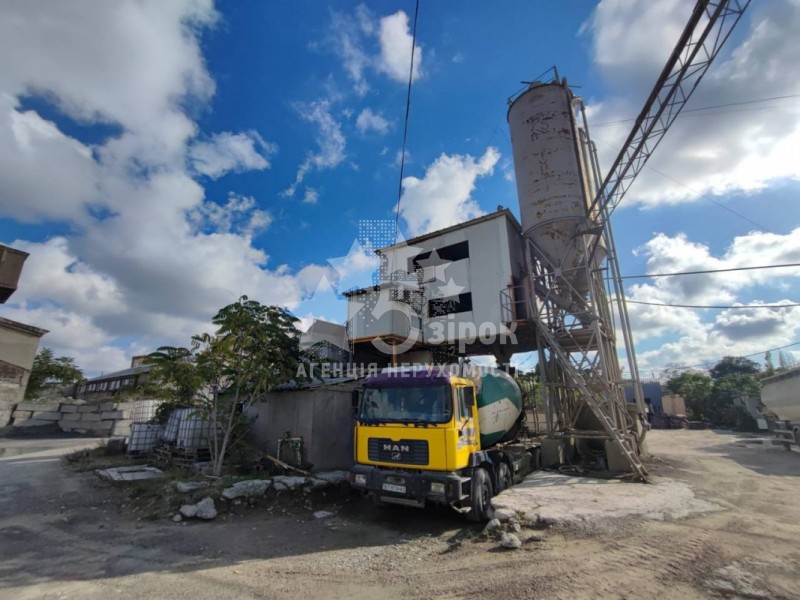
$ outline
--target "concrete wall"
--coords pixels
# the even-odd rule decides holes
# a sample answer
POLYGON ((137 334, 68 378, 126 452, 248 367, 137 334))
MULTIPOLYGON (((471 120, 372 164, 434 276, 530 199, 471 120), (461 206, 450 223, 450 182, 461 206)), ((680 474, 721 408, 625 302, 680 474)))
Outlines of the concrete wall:
POLYGON ((800 422, 800 368, 796 368, 762 380, 761 400, 769 410, 775 413, 780 420, 800 422))
POLYGON ((250 410, 250 414, 258 417, 252 427, 252 432, 258 445, 271 455, 275 456, 279 439, 288 431, 292 437, 303 437, 306 457, 315 470, 348 469, 353 465, 353 441, 354 419, 352 414, 351 395, 358 382, 312 389, 274 392, 266 395, 264 401, 255 404, 250 410))
POLYGON ((15 428, 25 428, 58 425, 60 431, 101 436, 129 436, 131 424, 135 422, 147 422, 155 415, 155 411, 161 400, 146 399, 137 401, 90 403, 79 401, 61 402, 57 400, 29 401, 22 402, 16 405, 12 414, 13 420, 11 425, 15 428))
POLYGON ((34 358, 38 348, 40 337, 47 331, 5 319, 0 319, 0 428, 9 423, 13 406, 22 401, 29 377, 34 358))
POLYGON ((685 399, 679 395, 670 394, 662 396, 663 413, 666 415, 678 415, 685 416, 687 413, 685 403, 685 399))

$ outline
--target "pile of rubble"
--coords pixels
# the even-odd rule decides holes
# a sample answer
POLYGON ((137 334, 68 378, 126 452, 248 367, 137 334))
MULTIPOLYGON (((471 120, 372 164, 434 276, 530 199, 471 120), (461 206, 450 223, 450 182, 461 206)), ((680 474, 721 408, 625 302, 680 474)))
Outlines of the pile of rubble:
MULTIPOLYGON (((310 491, 336 486, 349 480, 349 473, 345 471, 329 471, 316 473, 311 476, 291 476, 277 475, 269 479, 255 479, 238 481, 221 491, 220 496, 221 501, 237 503, 242 501, 262 497, 271 489, 277 492, 299 490, 310 491)), ((206 520, 212 520, 218 515, 213 497, 210 493, 196 503, 182 505, 178 513, 173 516, 173 521, 180 522, 188 518, 196 518, 206 520)), ((188 493, 197 492, 210 486, 209 482, 201 481, 175 482, 176 490, 181 493, 188 493)), ((318 511, 314 518, 326 518, 333 514, 326 511, 318 511)))

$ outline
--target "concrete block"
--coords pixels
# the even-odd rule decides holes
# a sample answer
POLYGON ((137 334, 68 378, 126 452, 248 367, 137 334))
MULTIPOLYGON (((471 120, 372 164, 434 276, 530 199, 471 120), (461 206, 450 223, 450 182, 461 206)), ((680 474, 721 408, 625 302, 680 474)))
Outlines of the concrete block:
POLYGON ((101 412, 101 418, 104 420, 118 420, 123 418, 123 411, 115 410, 105 411, 101 412))
POLYGON ((131 411, 133 410, 134 406, 134 402, 121 402, 116 404, 116 410, 131 411))
POLYGON ((113 426, 112 431, 114 435, 122 435, 129 436, 130 432, 132 421, 128 420, 119 420, 113 422, 113 426))
POLYGON ((624 453, 619 449, 615 443, 608 439, 605 443, 605 448, 608 470, 612 472, 621 473, 631 472, 631 467, 624 453))
POLYGON ((58 411, 60 402, 44 402, 24 401, 16 405, 16 410, 29 411, 58 411))
POLYGON ((93 432, 105 434, 109 434, 113 428, 113 421, 105 422, 102 421, 98 422, 93 422, 89 423, 83 422, 81 424, 88 429, 93 432))
POLYGON ((104 402, 99 405, 99 409, 101 412, 106 411, 111 411, 116 410, 116 403, 114 402, 104 402))
POLYGON ((33 413, 32 411, 18 410, 14 410, 11 414, 12 419, 27 419, 32 417, 33 413))
POLYGON ((95 404, 88 404, 84 405, 80 405, 78 409, 80 413, 84 413, 99 412, 99 405, 95 404))
POLYGON ((41 426, 53 425, 55 423, 49 420, 29 419, 23 420, 16 420, 12 423, 13 427, 18 428, 36 427, 41 426))
POLYGON ((81 415, 78 413, 62 413, 60 422, 68 421, 75 422, 73 421, 78 421, 81 419, 81 415))
POLYGON ((44 420, 49 421, 58 421, 61 417, 61 413, 57 411, 34 411, 31 418, 44 420))
POLYGON ((59 410, 62 413, 75 413, 79 412, 79 406, 74 404, 69 404, 61 403, 59 410))
POLYGON ((563 441, 558 439, 543 439, 541 447, 541 452, 542 466, 545 468, 564 464, 565 458, 563 443, 563 441))
POLYGON ((100 413, 83 413, 81 416, 81 421, 86 422, 97 422, 101 421, 101 417, 100 413))

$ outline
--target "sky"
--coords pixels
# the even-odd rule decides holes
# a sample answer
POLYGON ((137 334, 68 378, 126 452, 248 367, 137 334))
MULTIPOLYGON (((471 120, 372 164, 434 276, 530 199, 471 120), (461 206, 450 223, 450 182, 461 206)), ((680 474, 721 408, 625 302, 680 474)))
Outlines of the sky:
MULTIPOLYGON (((2 316, 50 330, 40 344, 75 359, 88 376, 128 367, 131 357, 165 345, 188 345, 191 335, 209 330, 212 314, 241 295, 289 308, 306 327, 314 317, 343 323, 347 309, 334 290, 369 284, 376 264, 370 249, 354 244, 364 223, 395 223, 414 7, 412 0, 353 1, 74 0, 68 3, 12 0, 0 4, 0 223, 0 242, 30 253, 16 293, 0 310, 2 316)), ((508 0, 501 2, 421 0, 399 221, 400 235, 408 237, 445 227, 505 206, 519 214, 507 122, 507 98, 554 64, 587 103, 590 128, 604 166, 609 167, 689 16, 692 4, 683 0, 575 2, 508 0)), ((800 0, 755 1, 612 219, 623 276, 800 262, 800 80, 798 76, 800 0)), ((800 307, 756 308, 752 305, 800 303, 800 268, 776 268, 669 278, 625 279, 630 300, 668 304, 751 306, 743 309, 695 309, 631 304, 629 308, 641 375, 658 378, 669 367, 707 365, 726 355, 752 355, 800 341, 800 307)))

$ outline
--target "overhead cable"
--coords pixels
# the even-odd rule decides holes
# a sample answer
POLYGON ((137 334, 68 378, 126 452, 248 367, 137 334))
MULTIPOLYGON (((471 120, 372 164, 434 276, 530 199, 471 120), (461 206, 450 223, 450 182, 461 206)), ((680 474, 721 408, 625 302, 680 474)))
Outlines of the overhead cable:
POLYGON ((626 298, 626 303, 631 303, 643 305, 669 307, 708 309, 742 309, 765 308, 777 308, 796 307, 800 306, 800 303, 774 304, 752 305, 699 305, 681 304, 661 303, 633 300, 626 298))
POLYGON ((405 157, 411 98, 412 85, 414 68, 414 60, 416 44, 417 25, 420 1, 416 0, 412 37, 412 43, 411 56, 404 122, 403 138, 400 165, 400 171, 398 189, 398 198, 396 210, 394 243, 396 243, 399 235, 399 223, 400 205, 402 197, 402 187, 404 172, 405 157))
POLYGON ((786 264, 781 264, 743 267, 690 271, 667 273, 656 273, 636 275, 629 275, 621 276, 621 279, 652 278, 704 274, 711 274, 727 272, 779 268, 796 267, 800 267, 800 263, 790 263, 786 264))

